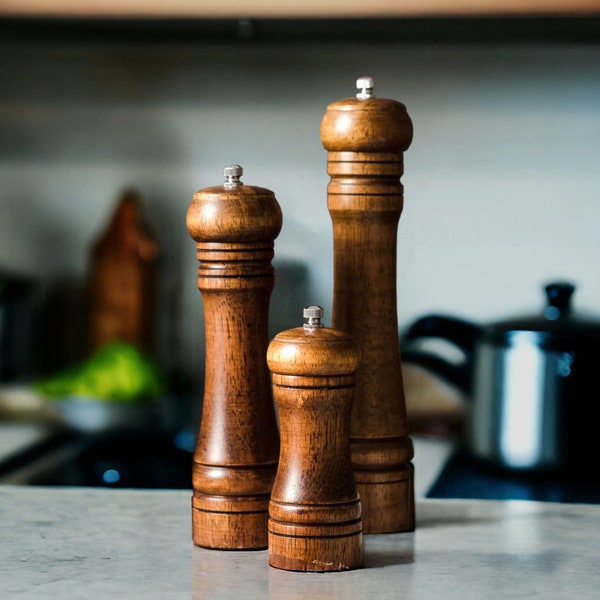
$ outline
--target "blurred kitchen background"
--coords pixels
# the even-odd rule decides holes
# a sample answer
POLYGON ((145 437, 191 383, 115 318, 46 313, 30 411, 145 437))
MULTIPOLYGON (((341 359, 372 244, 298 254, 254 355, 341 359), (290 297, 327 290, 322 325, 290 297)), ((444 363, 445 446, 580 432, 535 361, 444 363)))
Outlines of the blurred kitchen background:
POLYGON ((405 204, 398 235, 398 316, 401 331, 421 315, 438 311, 478 322, 544 309, 543 285, 557 279, 575 283, 575 309, 600 312, 600 168, 600 9, 597 4, 589 17, 574 14, 485 17, 469 15, 343 20, 119 20, 31 19, 5 14, 0 21, 0 268, 33 280, 43 302, 57 302, 62 311, 51 336, 33 335, 48 363, 63 367, 84 356, 83 293, 89 273, 92 247, 107 227, 125 190, 136 190, 147 226, 158 246, 154 356, 183 401, 193 407, 201 396, 204 345, 202 303, 196 287, 196 252, 185 226, 185 213, 195 190, 221 183, 223 166, 234 162, 244 166, 243 182, 273 189, 283 210, 283 229, 275 244, 276 285, 272 301, 272 333, 297 325, 302 306, 313 302, 325 306, 327 325, 331 317, 333 253, 331 223, 326 204, 326 154, 320 142, 319 125, 328 103, 354 94, 356 77, 369 74, 377 78, 376 94, 405 102, 414 124, 414 141, 405 155, 405 204))

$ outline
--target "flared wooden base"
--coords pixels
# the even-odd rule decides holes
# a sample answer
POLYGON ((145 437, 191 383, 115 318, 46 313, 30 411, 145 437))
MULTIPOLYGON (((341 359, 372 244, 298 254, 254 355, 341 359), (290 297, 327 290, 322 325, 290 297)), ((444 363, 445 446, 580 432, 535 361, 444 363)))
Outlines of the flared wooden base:
POLYGON ((263 496, 246 498, 228 499, 199 494, 194 494, 192 501, 192 537, 195 545, 207 548, 225 550, 257 550, 266 549, 268 544, 268 496, 263 496))
POLYGON ((391 471, 380 472, 376 471, 355 471, 355 479, 362 507, 363 532, 367 534, 376 533, 392 533, 413 531, 415 527, 414 486, 414 469, 412 463, 407 463, 404 468, 391 471))
POLYGON ((326 527, 320 526, 297 526, 281 524, 269 521, 269 564, 275 568, 293 571, 325 572, 349 570, 359 568, 363 565, 364 554, 363 549, 363 540, 360 522, 343 526, 326 527))

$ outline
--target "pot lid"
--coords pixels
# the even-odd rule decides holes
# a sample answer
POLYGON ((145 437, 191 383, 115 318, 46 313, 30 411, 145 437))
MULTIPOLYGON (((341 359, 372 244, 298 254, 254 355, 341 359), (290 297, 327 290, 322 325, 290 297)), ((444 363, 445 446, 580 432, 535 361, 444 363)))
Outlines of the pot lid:
POLYGON ((489 326, 484 332, 484 339, 496 343, 512 343, 518 335, 521 340, 523 332, 530 332, 534 334, 531 340, 547 347, 554 346, 562 348, 566 345, 572 346, 588 342, 600 343, 600 320, 574 313, 572 306, 572 297, 576 287, 568 282, 554 282, 545 286, 546 304, 542 312, 537 314, 503 320, 489 326))

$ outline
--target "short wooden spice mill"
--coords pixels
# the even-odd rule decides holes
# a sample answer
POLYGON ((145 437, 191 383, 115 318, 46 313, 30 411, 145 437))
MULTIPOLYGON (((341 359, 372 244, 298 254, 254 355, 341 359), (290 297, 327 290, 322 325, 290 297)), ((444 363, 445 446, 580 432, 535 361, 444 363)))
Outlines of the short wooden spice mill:
POLYGON ((199 263, 198 286, 203 296, 206 331, 206 377, 200 430, 193 465, 192 530, 195 545, 218 549, 269 549, 269 563, 276 568, 305 571, 335 571, 361 567, 363 554, 362 534, 412 531, 415 525, 412 456, 413 448, 408 433, 398 338, 396 279, 397 228, 403 205, 403 154, 412 141, 412 123, 402 103, 374 96, 374 79, 361 76, 356 97, 330 103, 321 123, 321 140, 328 153, 328 206, 333 225, 334 269, 332 329, 321 326, 322 308, 305 307, 305 326, 280 333, 268 344, 268 311, 273 282, 274 241, 282 225, 282 212, 272 191, 242 184, 242 168, 235 164, 225 168, 225 184, 196 192, 187 213, 187 227, 197 246, 199 263))

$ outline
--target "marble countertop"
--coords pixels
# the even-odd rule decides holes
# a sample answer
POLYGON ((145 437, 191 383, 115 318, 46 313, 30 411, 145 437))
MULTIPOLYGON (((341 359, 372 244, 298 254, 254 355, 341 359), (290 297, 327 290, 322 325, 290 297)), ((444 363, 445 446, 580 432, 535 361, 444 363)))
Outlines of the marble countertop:
POLYGON ((0 598, 122 598, 269 599, 440 598, 521 598, 533 596, 549 599, 596 598, 600 587, 600 505, 574 505, 512 501, 422 500, 417 501, 417 530, 413 533, 365 536, 365 568, 343 573, 314 574, 279 571, 267 565, 267 551, 227 552, 195 548, 190 539, 190 491, 149 491, 88 488, 46 488, 0 485, 0 598))

